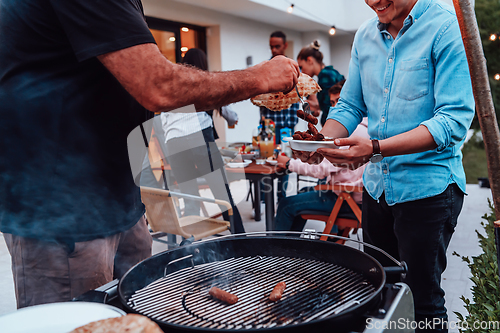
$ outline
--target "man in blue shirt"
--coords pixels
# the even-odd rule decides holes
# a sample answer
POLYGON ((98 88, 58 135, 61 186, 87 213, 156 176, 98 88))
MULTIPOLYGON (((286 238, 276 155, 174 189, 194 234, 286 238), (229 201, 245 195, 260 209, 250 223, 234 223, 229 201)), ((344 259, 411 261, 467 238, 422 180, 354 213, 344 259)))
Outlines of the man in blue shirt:
MULTIPOLYGON (((354 40, 348 77, 336 107, 332 108, 322 133, 326 136, 338 138, 335 142, 338 146, 350 146, 348 150, 330 149, 318 149, 319 153, 334 164, 348 164, 353 168, 368 162, 364 173, 363 220, 363 235, 365 240, 408 264, 408 273, 403 281, 409 284, 413 292, 418 332, 447 332, 447 326, 432 323, 445 323, 447 318, 443 291, 440 286, 441 275, 446 267, 446 252, 462 206, 466 183, 460 148, 474 115, 474 103, 468 67, 456 16, 452 8, 436 0, 366 0, 367 4, 377 13, 376 17, 364 23, 357 32, 354 40), (357 137, 345 138, 352 132, 365 116, 369 117, 368 130, 371 140, 357 137)), ((306 155, 302 155, 301 160, 314 159, 306 155)))

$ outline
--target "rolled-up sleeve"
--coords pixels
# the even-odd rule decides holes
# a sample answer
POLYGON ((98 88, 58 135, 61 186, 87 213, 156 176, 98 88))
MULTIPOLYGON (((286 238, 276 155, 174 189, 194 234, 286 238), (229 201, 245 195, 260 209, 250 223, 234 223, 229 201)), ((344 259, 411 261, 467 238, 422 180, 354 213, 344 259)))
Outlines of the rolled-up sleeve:
POLYGON ((433 117, 421 123, 424 126, 428 129, 437 145, 437 152, 442 151, 448 147, 459 144, 465 138, 474 116, 474 100, 471 81, 466 56, 457 21, 453 18, 443 29, 439 37, 435 42, 433 49, 433 54, 435 66, 435 73, 434 96, 436 103, 433 117))

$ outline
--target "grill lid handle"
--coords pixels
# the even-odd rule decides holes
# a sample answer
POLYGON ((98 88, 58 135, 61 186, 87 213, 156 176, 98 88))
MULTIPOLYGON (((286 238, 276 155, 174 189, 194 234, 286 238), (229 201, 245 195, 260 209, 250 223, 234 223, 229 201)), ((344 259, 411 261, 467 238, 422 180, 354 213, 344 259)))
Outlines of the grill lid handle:
POLYGON ((406 262, 402 261, 401 262, 401 266, 398 266, 384 267, 384 272, 385 270, 386 274, 406 274, 408 270, 406 262))

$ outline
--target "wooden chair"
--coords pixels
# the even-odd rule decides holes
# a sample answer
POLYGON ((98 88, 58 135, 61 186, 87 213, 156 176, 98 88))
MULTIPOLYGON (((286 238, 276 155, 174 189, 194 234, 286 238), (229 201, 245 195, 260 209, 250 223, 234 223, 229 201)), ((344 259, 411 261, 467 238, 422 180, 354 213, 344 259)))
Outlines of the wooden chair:
POLYGON ((200 197, 166 190, 147 187, 141 187, 141 193, 142 201, 146 208, 146 213, 149 224, 151 228, 154 232, 161 232, 169 234, 178 235, 190 240, 198 240, 230 229, 233 217, 233 213, 232 208, 229 202, 221 200, 200 197), (227 207, 230 220, 230 222, 218 219, 196 216, 189 216, 179 217, 174 199, 178 201, 178 198, 186 198, 200 201, 213 203, 227 207))
MULTIPOLYGON (((352 198, 351 193, 356 192, 363 193, 363 187, 336 185, 317 185, 314 190, 323 191, 335 191, 340 193, 336 202, 330 214, 318 211, 304 211, 300 213, 301 217, 306 220, 310 219, 314 220, 318 220, 326 222, 326 226, 322 233, 326 234, 330 234, 333 226, 336 225, 339 230, 337 234, 344 237, 348 237, 352 229, 355 234, 361 226, 362 211, 356 202, 352 198), (345 201, 348 204, 354 214, 355 218, 354 220, 351 216, 339 216, 340 208, 345 201)), ((344 244, 346 240, 339 239, 335 241, 340 244, 344 244)), ((330 237, 325 236, 321 236, 320 240, 326 240, 330 237)))

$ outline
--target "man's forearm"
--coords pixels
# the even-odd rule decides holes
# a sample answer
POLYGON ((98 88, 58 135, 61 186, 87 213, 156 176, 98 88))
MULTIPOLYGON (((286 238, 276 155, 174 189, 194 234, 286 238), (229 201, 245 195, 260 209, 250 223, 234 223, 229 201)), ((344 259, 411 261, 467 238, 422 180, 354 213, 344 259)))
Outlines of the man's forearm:
POLYGON ((390 138, 379 141, 381 152, 383 156, 390 156, 410 154, 435 149, 437 146, 431 134, 425 126, 419 126, 412 130, 395 136, 390 138))
POLYGON ((206 110, 211 109, 246 99, 262 93, 265 89, 258 78, 258 74, 251 70, 243 71, 215 72, 207 72, 174 64, 171 73, 167 73, 156 78, 154 86, 159 99, 153 107, 158 109, 154 111, 168 111, 189 104, 194 104, 197 110, 206 110), (174 76, 175 80, 167 79, 174 76))
POLYGON ((280 91, 293 88, 297 81, 299 73, 298 66, 292 61, 283 57, 257 65, 245 70, 225 72, 208 72, 185 66, 171 63, 160 52, 155 44, 143 44, 99 56, 98 58, 136 100, 147 109, 155 112, 172 110, 193 103, 198 110, 206 110, 246 99, 262 93, 280 91))

